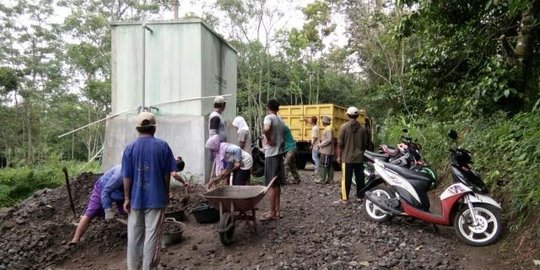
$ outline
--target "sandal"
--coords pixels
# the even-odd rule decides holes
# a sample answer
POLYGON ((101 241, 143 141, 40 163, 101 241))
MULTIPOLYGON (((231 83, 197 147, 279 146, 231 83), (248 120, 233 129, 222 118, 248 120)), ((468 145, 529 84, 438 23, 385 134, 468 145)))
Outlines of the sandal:
POLYGON ((74 246, 78 245, 78 242, 77 242, 72 241, 67 244, 67 245, 71 247, 74 246))
POLYGON ((339 204, 343 205, 347 205, 349 202, 346 200, 340 200, 342 199, 335 201, 331 204, 335 206, 336 205, 341 205, 339 204))
POLYGON ((260 219, 262 221, 277 220, 279 219, 279 217, 271 215, 270 213, 266 213, 265 215, 264 213, 260 219))

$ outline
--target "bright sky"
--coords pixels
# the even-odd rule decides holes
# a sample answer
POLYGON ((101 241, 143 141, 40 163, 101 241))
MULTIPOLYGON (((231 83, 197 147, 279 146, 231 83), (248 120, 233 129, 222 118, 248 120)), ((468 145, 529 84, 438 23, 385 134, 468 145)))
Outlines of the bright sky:
MULTIPOLYGON (((315 1, 313 0, 271 0, 267 2, 267 8, 270 10, 278 10, 283 13, 283 18, 282 18, 274 22, 272 33, 279 29, 283 29, 302 28, 305 19, 300 9, 315 1)), ((186 0, 181 1, 179 17, 182 17, 188 14, 195 14, 202 18, 204 12, 210 10, 212 6, 216 4, 216 0, 196 1, 198 0, 186 0)), ((345 33, 346 25, 344 16, 340 14, 334 14, 333 21, 337 26, 335 32, 323 41, 329 49, 333 44, 342 47, 347 44, 347 39, 345 33)), ((160 19, 168 20, 173 18, 172 12, 168 12, 161 14, 160 19)), ((227 32, 223 29, 214 29, 227 38, 227 32)), ((219 18, 225 18, 225 14, 219 13, 215 14, 215 16, 219 18)), ((263 34, 260 39, 263 44, 266 40, 263 34)), ((253 31, 252 36, 256 35, 253 31)))
MULTIPOLYGON (((277 30, 282 29, 302 28, 305 19, 300 9, 315 1, 316 0, 267 0, 267 9, 272 10, 277 10, 283 13, 283 17, 278 20, 277 16, 273 19, 272 32, 271 39, 277 30)), ((217 0, 180 0, 179 17, 181 18, 188 14, 194 14, 202 18, 204 13, 213 10, 213 15, 221 19, 225 22, 226 15, 220 11, 216 13, 213 7, 217 0)), ((345 17, 341 14, 334 14, 332 20, 337 26, 335 31, 328 37, 324 41, 327 50, 334 46, 343 47, 347 45, 347 39, 345 31, 346 27, 345 17)), ((68 8, 60 7, 56 7, 55 13, 59 16, 52 17, 52 22, 61 24, 70 11, 68 8)), ((154 20, 168 20, 173 19, 173 15, 171 11, 165 11, 160 14, 155 16, 154 20)), ((219 29, 218 26, 217 32, 223 35, 226 39, 230 38, 228 29, 219 29)), ((262 33, 259 39, 264 45, 266 38, 262 33)), ((256 35, 255 31, 249 34, 254 39, 256 35)), ((1 0, 4 1, 12 2, 15 0, 1 0)))

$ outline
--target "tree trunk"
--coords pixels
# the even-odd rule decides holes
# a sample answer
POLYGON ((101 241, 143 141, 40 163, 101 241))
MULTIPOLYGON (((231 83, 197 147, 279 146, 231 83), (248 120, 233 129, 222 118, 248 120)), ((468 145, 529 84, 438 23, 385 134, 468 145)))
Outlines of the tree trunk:
POLYGON ((32 107, 31 109, 31 104, 28 100, 27 107, 26 115, 27 121, 27 164, 33 164, 33 151, 32 132, 32 117, 31 113, 32 107))
POLYGON ((316 104, 319 104, 319 98, 320 82, 319 78, 320 76, 320 69, 321 68, 317 67, 317 83, 316 100, 316 104))
POLYGON ((171 0, 171 7, 173 11, 173 17, 176 21, 178 19, 179 13, 179 0, 171 0))

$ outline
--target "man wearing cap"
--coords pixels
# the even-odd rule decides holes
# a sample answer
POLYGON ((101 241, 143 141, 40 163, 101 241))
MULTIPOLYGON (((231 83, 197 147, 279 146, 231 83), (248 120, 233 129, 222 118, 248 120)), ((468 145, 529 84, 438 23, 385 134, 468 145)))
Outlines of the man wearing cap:
POLYGON ((214 110, 210 113, 209 118, 209 137, 215 135, 219 135, 222 142, 227 142, 227 126, 222 114, 225 109, 226 105, 225 98, 222 96, 217 96, 214 100, 214 110))
POLYGON ((153 269, 158 266, 159 260, 160 242, 164 210, 169 200, 170 178, 172 173, 177 170, 175 159, 167 142, 154 137, 157 125, 154 115, 149 112, 142 112, 137 116, 136 130, 140 135, 125 148, 122 159, 122 171, 125 197, 124 209, 128 214, 127 269, 153 269))
POLYGON ((333 182, 333 169, 334 147, 331 120, 330 116, 323 116, 321 121, 324 127, 324 129, 321 141, 319 144, 319 151, 321 155, 319 163, 319 173, 320 179, 317 183, 329 183, 333 182))
POLYGON ((364 186, 363 161, 363 154, 367 147, 368 135, 364 126, 358 123, 357 119, 359 115, 359 110, 355 107, 348 107, 346 114, 349 120, 339 128, 338 137, 337 162, 342 164, 341 193, 341 199, 333 203, 338 204, 348 204, 349 194, 351 186, 353 173, 354 173, 356 179, 357 199, 360 203, 365 195, 361 191, 364 186))

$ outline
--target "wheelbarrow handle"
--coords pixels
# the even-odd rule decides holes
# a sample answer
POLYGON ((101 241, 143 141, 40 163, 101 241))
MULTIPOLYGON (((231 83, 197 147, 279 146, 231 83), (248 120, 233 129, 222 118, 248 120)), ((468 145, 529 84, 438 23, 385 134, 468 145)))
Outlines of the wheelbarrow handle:
POLYGON ((263 193, 266 193, 271 186, 272 186, 274 182, 277 178, 279 176, 274 176, 271 181, 265 188, 263 191, 263 193))

